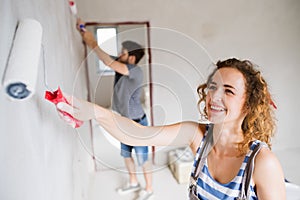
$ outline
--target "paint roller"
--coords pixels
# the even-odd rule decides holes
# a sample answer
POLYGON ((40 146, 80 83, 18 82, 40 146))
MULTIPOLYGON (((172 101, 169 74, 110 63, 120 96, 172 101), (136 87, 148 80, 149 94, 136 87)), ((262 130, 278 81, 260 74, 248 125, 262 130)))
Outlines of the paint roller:
MULTIPOLYGON (((42 28, 41 24, 37 21, 33 19, 24 19, 19 22, 15 33, 11 49, 9 55, 6 68, 5 75, 3 79, 3 84, 5 88, 7 94, 10 99, 15 100, 22 100, 29 99, 33 95, 35 91, 35 87, 37 80, 39 59, 40 55, 42 36, 42 28)), ((61 101, 68 103, 62 95, 60 88, 58 90, 52 93, 51 91, 46 91, 45 98, 50 101, 56 104, 61 101)), ((72 122, 76 128, 82 125, 83 122, 74 118, 67 113, 61 113, 63 116, 65 118, 72 122)), ((47 89, 45 66, 44 62, 44 73, 45 77, 44 82, 47 89)), ((44 52, 43 57, 44 59, 44 52)))
POLYGON ((37 79, 39 59, 40 55, 42 35, 42 27, 39 22, 33 19, 28 18, 19 21, 14 37, 11 49, 9 55, 6 68, 5 75, 3 79, 3 85, 9 98, 13 100, 24 100, 29 98, 33 95, 35 91, 35 87, 37 79))
MULTIPOLYGON (((69 0, 69 4, 71 12, 76 19, 78 20, 79 18, 77 12, 78 14, 77 7, 75 1, 71 0, 69 0)), ((83 24, 79 24, 79 26, 80 30, 84 32, 85 30, 86 32, 85 25, 83 24)))

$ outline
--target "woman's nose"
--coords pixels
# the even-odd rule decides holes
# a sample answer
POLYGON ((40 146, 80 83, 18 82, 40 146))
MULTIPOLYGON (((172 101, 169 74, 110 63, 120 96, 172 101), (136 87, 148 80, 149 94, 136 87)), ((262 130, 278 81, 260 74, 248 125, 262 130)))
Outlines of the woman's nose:
POLYGON ((219 90, 215 90, 211 95, 211 99, 216 102, 219 101, 221 101, 223 97, 223 93, 222 90, 218 89, 219 90))

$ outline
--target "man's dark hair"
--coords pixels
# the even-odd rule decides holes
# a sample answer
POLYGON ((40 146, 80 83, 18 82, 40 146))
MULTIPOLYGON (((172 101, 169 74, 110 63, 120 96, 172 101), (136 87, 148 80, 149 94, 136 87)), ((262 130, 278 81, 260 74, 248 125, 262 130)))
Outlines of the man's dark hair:
POLYGON ((122 44, 122 46, 123 48, 128 50, 129 57, 130 56, 135 56, 136 60, 135 59, 135 64, 136 64, 141 60, 144 55, 145 54, 144 49, 142 46, 135 42, 131 41, 124 41, 122 44))

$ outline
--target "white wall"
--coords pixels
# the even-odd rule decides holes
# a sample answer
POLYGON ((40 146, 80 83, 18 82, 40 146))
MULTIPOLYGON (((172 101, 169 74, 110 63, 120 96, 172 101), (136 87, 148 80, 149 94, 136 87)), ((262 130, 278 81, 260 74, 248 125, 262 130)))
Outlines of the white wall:
POLYGON ((298 128, 300 107, 298 101, 299 97, 299 75, 300 47, 299 43, 300 27, 300 2, 296 0, 279 0, 269 1, 265 0, 245 1, 236 0, 220 1, 189 0, 191 1, 169 0, 162 1, 158 0, 147 1, 143 0, 136 1, 118 0, 105 1, 101 0, 78 0, 79 15, 86 21, 109 22, 138 21, 149 21, 152 28, 151 34, 152 60, 153 89, 154 123, 158 125, 183 120, 198 120, 196 105, 197 100, 196 89, 197 85, 203 81, 210 69, 209 65, 210 61, 214 62, 231 57, 236 57, 242 59, 249 59, 259 65, 270 86, 271 91, 274 96, 274 100, 278 107, 276 112, 278 123, 278 131, 273 143, 274 150, 281 151, 295 149, 299 151, 300 145, 300 136, 298 128))
MULTIPOLYGON (((91 151, 91 137, 88 123, 76 131, 65 124, 58 116, 53 104, 44 99, 45 93, 42 54, 41 54, 35 95, 26 101, 10 101, 5 94, 5 90, 1 85, 0 96, 0 137, 0 178, 0 199, 11 200, 65 200, 88 199, 89 172, 94 169, 92 160, 81 144, 79 138, 87 149, 91 151)), ((51 1, 45 0, 0 0, 0 22, 2 29, 0 36, 0 76, 2 81, 16 26, 19 20, 25 18, 33 18, 40 22, 43 28, 42 42, 45 50, 45 60, 48 83, 51 88, 56 90, 59 85, 65 92, 84 98, 87 96, 86 79, 85 69, 81 65, 84 55, 81 39, 75 28, 75 18, 71 15, 68 5, 68 1, 55 0, 51 1)), ((31 49, 24 49, 25 52, 31 49)))

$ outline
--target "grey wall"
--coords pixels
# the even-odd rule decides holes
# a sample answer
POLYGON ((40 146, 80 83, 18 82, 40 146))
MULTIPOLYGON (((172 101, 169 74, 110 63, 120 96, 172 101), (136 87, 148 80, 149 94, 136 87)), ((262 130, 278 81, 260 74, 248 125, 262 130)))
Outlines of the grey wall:
MULTIPOLYGON (((44 99, 45 92, 42 56, 41 51, 35 96, 25 101, 11 101, 6 97, 4 89, 1 85, 0 96, 0 137, 0 178, 0 199, 11 200, 32 200, 36 199, 45 200, 64 200, 87 199, 89 172, 94 169, 93 161, 84 148, 91 151, 91 136, 89 132, 89 123, 84 124, 84 126, 76 131, 64 123, 58 116, 53 104, 44 99)), ((32 18, 40 22, 43 28, 42 42, 45 50, 45 60, 48 83, 51 88, 55 90, 59 86, 66 92, 83 98, 87 98, 86 75, 84 67, 80 66, 84 56, 83 46, 80 37, 75 28, 75 18, 71 15, 67 1, 55 0, 51 1, 45 0, 0 0, 0 21, 2 28, 0 35, 0 76, 2 81, 15 30, 19 20, 25 18, 32 18)), ((24 49, 25 52, 31 49, 24 49)))

